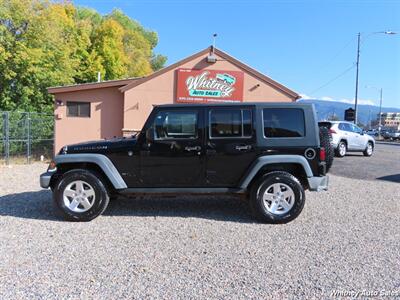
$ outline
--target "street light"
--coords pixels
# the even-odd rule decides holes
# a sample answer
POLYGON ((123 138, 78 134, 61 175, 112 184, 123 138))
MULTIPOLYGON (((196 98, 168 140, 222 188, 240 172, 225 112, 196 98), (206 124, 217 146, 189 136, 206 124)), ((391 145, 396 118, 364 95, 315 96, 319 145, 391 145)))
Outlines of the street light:
POLYGON ((379 121, 378 134, 378 138, 381 139, 381 130, 382 124, 381 120, 382 110, 383 90, 383 88, 379 88, 374 86, 366 86, 366 88, 372 88, 378 90, 380 94, 380 98, 379 113, 379 121))
MULTIPOLYGON (((358 121, 357 114, 358 94, 359 71, 359 65, 360 51, 360 47, 361 33, 360 32, 358 33, 357 50, 356 70, 356 78, 355 97, 354 116, 354 123, 357 124, 357 119, 358 121)), ((391 31, 387 31, 373 32, 366 36, 366 38, 374 34, 382 34, 393 35, 398 33, 391 31)))

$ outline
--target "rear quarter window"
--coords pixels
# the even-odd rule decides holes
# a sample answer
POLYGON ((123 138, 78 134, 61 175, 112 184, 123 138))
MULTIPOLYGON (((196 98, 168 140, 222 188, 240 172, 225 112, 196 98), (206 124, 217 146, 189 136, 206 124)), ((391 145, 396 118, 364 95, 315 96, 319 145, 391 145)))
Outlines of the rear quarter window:
POLYGON ((288 138, 305 137, 305 125, 304 112, 302 109, 294 108, 267 108, 263 110, 263 116, 264 136, 267 138, 288 138))

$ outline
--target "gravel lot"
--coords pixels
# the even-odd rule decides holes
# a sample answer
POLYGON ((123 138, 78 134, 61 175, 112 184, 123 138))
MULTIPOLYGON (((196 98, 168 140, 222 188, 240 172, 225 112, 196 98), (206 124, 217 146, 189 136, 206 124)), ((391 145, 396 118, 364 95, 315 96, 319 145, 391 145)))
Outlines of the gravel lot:
POLYGON ((330 191, 322 193, 307 193, 306 206, 298 219, 286 225, 269 225, 254 223, 244 203, 237 199, 208 197, 164 199, 120 200, 113 202, 104 215, 89 223, 68 223, 54 215, 50 192, 38 188, 38 176, 47 167, 41 163, 27 166, 0 167, 0 298, 138 298, 185 298, 231 299, 300 298, 331 298, 331 291, 400 291, 400 223, 399 184, 387 181, 367 181, 331 176, 330 191))

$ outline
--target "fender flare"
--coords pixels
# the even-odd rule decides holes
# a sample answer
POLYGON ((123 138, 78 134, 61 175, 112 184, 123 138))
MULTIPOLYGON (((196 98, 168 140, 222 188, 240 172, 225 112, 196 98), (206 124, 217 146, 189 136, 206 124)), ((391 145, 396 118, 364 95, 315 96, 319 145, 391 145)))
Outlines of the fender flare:
POLYGON ((305 157, 298 155, 269 155, 263 156, 258 158, 250 167, 247 172, 241 180, 239 184, 240 188, 247 189, 247 188, 251 181, 256 175, 261 168, 265 166, 271 164, 282 163, 287 163, 298 164, 302 166, 308 178, 310 178, 314 176, 312 172, 311 168, 308 162, 305 157))
POLYGON ((61 155, 57 155, 54 160, 57 165, 61 164, 76 163, 92 163, 97 165, 104 173, 110 181, 115 189, 124 189, 128 187, 125 182, 122 178, 120 174, 108 157, 104 155, 100 154, 63 154, 61 155))

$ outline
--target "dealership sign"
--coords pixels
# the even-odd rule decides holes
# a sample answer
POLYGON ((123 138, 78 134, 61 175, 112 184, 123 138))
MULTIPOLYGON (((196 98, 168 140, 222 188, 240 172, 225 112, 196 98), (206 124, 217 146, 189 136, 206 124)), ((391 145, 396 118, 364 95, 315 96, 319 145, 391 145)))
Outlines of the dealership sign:
POLYGON ((181 69, 177 69, 177 94, 176 102, 191 103, 218 102, 241 102, 243 99, 243 72, 235 71, 203 70, 181 69))

